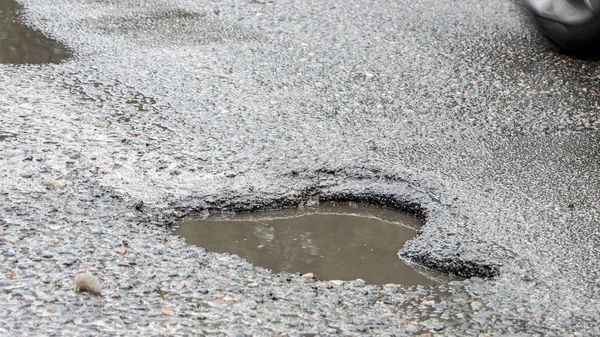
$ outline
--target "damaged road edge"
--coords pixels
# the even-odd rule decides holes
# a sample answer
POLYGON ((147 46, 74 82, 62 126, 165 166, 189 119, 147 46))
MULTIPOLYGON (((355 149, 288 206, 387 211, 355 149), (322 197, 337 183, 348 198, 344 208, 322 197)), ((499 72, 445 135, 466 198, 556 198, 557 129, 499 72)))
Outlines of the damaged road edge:
MULTIPOLYGON (((353 191, 333 192, 318 188, 312 187, 291 195, 269 198, 254 196, 234 196, 207 197, 193 206, 188 201, 186 206, 176 206, 172 202, 173 208, 167 211, 146 213, 147 217, 143 220, 155 224, 162 224, 171 227, 177 227, 182 218, 190 215, 211 214, 225 212, 255 212, 300 207, 316 203, 355 202, 411 213, 425 222, 425 226, 434 226, 438 224, 429 222, 428 215, 432 207, 438 208, 443 206, 438 203, 432 202, 427 203, 426 198, 422 200, 410 200, 405 193, 399 194, 362 191, 353 191)), ((428 240, 421 236, 423 231, 419 229, 417 236, 406 244, 399 252, 399 257, 427 268, 441 272, 465 278, 477 277, 482 278, 489 278, 499 275, 502 264, 468 258, 462 258, 460 251, 453 251, 450 244, 440 253, 439 249, 434 252, 423 248, 424 244, 412 245, 417 240, 428 240)), ((131 206, 137 210, 139 202, 131 206)))

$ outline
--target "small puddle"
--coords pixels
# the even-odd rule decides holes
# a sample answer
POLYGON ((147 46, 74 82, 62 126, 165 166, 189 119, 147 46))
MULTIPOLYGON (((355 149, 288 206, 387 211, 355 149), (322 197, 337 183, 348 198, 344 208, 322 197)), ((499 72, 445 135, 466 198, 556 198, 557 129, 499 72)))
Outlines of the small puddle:
POLYGON ((16 1, 10 0, 0 0, 0 63, 11 64, 28 64, 59 63, 72 55, 66 47, 54 40, 48 38, 39 32, 32 29, 23 24, 21 18, 21 13, 22 8, 16 1))
POLYGON ((400 260, 397 254, 405 242, 413 238, 422 222, 413 215, 392 210, 361 205, 343 205, 238 214, 212 215, 202 219, 190 219, 183 221, 175 233, 185 238, 191 244, 198 245, 212 252, 236 254, 256 265, 276 271, 307 273, 312 272, 319 278, 325 280, 354 280, 360 277, 370 284, 437 285, 452 279, 447 275, 422 268, 414 268, 400 260))

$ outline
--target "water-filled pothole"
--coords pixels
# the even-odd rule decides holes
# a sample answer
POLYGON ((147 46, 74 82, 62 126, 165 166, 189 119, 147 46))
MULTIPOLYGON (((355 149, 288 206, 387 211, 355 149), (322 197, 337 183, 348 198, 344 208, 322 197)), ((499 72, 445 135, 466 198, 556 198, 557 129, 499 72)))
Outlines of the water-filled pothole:
POLYGON ((56 41, 48 38, 39 32, 32 29, 23 24, 20 15, 21 7, 15 0, 2 0, 0 3, 0 63, 13 64, 29 64, 56 63, 64 60, 72 55, 67 48, 56 41))
POLYGON ((360 278, 371 284, 436 285, 450 280, 450 276, 406 264, 396 255, 404 243, 416 236, 416 231, 423 223, 413 215, 383 208, 368 207, 364 205, 344 204, 345 205, 325 206, 252 213, 213 215, 200 219, 189 219, 182 222, 176 232, 190 243, 203 247, 212 252, 236 254, 256 265, 276 271, 311 273, 324 280, 352 280, 360 278))

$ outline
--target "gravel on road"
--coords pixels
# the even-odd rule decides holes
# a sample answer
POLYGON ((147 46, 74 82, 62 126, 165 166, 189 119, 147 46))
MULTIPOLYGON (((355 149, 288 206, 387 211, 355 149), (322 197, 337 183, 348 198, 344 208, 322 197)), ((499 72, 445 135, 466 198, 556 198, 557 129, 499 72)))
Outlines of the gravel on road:
POLYGON ((504 1, 368 1, 154 0, 144 1, 20 0, 24 22, 68 46, 74 57, 57 65, 0 65, 0 260, 0 335, 131 335, 152 336, 215 335, 239 336, 394 335, 450 336, 543 335, 574 336, 600 335, 599 208, 600 143, 598 138, 600 71, 596 61, 574 59, 556 53, 532 28, 516 3, 504 1), (298 207, 332 200, 363 201, 422 214, 427 220, 419 235, 399 252, 402 259, 467 278, 437 287, 373 286, 359 281, 321 280, 254 267, 236 255, 211 253, 172 234, 178 223, 189 214, 298 207), (75 275, 83 271, 95 275, 103 286, 99 295, 75 289, 75 275))

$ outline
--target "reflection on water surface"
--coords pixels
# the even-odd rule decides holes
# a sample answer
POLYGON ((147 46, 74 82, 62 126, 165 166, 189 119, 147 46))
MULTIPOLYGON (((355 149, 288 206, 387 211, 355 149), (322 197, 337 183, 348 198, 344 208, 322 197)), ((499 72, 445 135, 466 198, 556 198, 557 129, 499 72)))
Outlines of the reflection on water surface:
POLYGON ((70 57, 70 53, 66 47, 21 23, 21 14, 22 8, 16 1, 10 0, 0 0, 0 63, 15 64, 28 64, 57 63, 70 57))
POLYGON ((222 253, 235 253, 256 265, 277 271, 297 272, 304 273, 313 272, 321 279, 330 280, 334 279, 349 280, 361 278, 372 284, 397 283, 407 285, 435 285, 447 280, 447 277, 427 270, 427 276, 408 265, 398 258, 397 253, 404 243, 415 236, 417 228, 423 224, 412 215, 387 209, 359 206, 344 205, 240 214, 211 216, 205 219, 190 219, 183 222, 175 233, 184 237, 191 243, 205 248, 210 251, 222 253))

